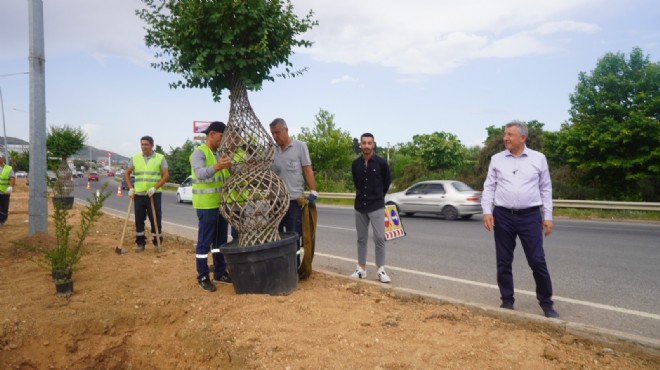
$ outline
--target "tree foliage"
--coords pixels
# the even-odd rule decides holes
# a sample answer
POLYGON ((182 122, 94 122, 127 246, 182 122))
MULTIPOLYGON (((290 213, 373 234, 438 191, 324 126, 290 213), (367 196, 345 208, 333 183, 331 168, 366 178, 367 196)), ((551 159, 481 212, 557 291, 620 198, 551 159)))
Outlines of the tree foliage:
POLYGON ((80 127, 75 128, 65 125, 61 127, 55 126, 51 126, 50 131, 47 136, 46 141, 46 147, 51 156, 63 158, 68 157, 83 149, 87 137, 80 127))
POLYGON ((634 48, 627 59, 624 53, 608 53, 598 61, 595 69, 589 74, 581 71, 575 91, 571 96, 570 122, 563 125, 556 143, 557 150, 564 151, 571 166, 585 171, 589 179, 598 183, 602 196, 633 200, 638 199, 659 199, 660 158, 660 64, 651 62, 641 49, 634 48))
POLYGON ((316 171, 335 170, 339 170, 346 171, 351 165, 353 159, 352 148, 352 139, 349 133, 336 127, 334 120, 334 115, 321 108, 315 118, 314 128, 310 129, 303 127, 300 134, 298 135, 298 139, 307 143, 314 170, 316 171))
POLYGON ((413 136, 413 140, 400 148, 402 154, 414 157, 420 158, 427 169, 433 171, 443 169, 455 169, 462 166, 465 156, 464 147, 456 135, 444 132, 435 132, 431 134, 422 134, 413 136))
POLYGON ((243 0, 239 1, 219 0, 142 0, 145 8, 137 10, 136 14, 147 24, 145 40, 147 46, 161 49, 155 55, 159 61, 151 65, 155 68, 182 75, 181 80, 169 84, 171 88, 210 88, 215 101, 220 101, 222 89, 230 89, 236 81, 241 81, 245 87, 251 90, 259 90, 264 80, 275 80, 270 71, 281 65, 284 70, 274 76, 286 78, 300 75, 305 70, 292 70, 293 65, 288 60, 295 47, 310 47, 312 42, 297 37, 317 24, 311 11, 301 20, 293 13, 293 6, 289 0, 243 0))
POLYGON ((170 177, 170 182, 179 183, 184 181, 187 177, 191 175, 191 168, 190 157, 195 148, 195 144, 188 139, 181 147, 174 148, 170 147, 170 153, 164 155, 168 163, 168 169, 170 177))

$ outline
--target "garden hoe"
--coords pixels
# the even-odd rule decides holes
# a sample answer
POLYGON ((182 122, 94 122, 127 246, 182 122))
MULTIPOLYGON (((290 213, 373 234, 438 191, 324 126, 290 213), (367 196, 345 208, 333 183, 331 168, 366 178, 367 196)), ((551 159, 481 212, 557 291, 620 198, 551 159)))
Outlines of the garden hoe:
POLYGON ((125 233, 128 221, 130 216, 133 203, 133 197, 130 197, 128 209, 120 241, 119 246, 115 248, 115 253, 120 254, 120 255, 129 252, 122 248, 123 243, 125 235, 125 233))
POLYGON ((156 252, 159 253, 161 252, 161 247, 160 234, 157 223, 157 217, 153 196, 150 197, 151 206, 153 217, 153 221, 155 228, 155 235, 157 242, 156 252))

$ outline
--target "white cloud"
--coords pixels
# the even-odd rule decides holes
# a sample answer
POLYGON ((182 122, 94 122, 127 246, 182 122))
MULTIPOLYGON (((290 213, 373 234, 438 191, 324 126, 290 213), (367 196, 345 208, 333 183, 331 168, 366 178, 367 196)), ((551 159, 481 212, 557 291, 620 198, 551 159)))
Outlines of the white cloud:
POLYGON ((332 84, 336 84, 350 82, 357 82, 358 80, 348 75, 344 75, 339 78, 333 79, 332 79, 330 83, 332 84))
POLYGON ((584 22, 565 19, 595 3, 594 0, 567 0, 545 1, 506 0, 498 1, 468 0, 457 2, 426 0, 414 0, 403 3, 393 0, 337 0, 330 2, 300 0, 295 2, 297 11, 302 12, 312 7, 320 24, 306 36, 315 42, 314 47, 301 51, 322 62, 353 64, 373 64, 391 68, 402 74, 439 74, 448 73, 471 60, 496 57, 515 57, 552 52, 557 49, 550 35, 557 33, 591 33, 599 30, 598 26, 584 22))

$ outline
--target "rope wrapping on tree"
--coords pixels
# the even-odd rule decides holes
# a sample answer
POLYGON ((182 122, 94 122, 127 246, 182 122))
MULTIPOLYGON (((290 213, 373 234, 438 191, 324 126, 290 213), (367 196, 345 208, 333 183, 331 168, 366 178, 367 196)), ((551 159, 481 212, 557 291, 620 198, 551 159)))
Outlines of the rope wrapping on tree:
POLYGON ((271 170, 275 154, 275 143, 269 132, 265 130, 252 108, 248 99, 247 90, 241 82, 237 81, 232 86, 230 98, 231 102, 229 117, 219 151, 231 159, 230 177, 225 183, 220 194, 220 212, 230 225, 236 229, 239 235, 239 247, 258 245, 280 240, 278 227, 288 208, 289 196, 285 183, 271 170))

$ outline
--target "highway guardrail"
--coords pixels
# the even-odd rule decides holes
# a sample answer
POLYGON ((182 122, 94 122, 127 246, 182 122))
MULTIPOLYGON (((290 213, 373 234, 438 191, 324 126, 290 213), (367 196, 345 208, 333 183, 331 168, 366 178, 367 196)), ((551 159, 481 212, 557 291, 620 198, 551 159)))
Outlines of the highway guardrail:
MULTIPOLYGON (((588 209, 601 209, 624 210, 630 210, 649 211, 660 212, 660 203, 656 202, 628 202, 606 201, 580 200, 567 200, 555 199, 553 203, 554 208, 565 208, 588 209)), ((332 199, 354 199, 355 195, 356 194, 352 193, 319 192, 319 198, 332 199)), ((168 183, 165 185, 176 187, 180 184, 168 183)))
MULTIPOLYGON (((660 211, 660 203, 654 202, 628 202, 606 201, 580 200, 563 200, 557 199, 553 201, 553 208, 565 208, 588 209, 602 209, 625 210, 656 211, 660 211)), ((319 194, 319 198, 336 199, 354 199, 355 193, 343 193, 321 192, 319 194)))

